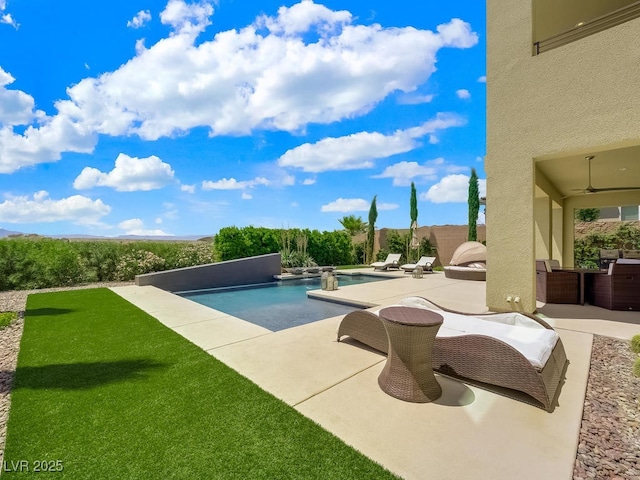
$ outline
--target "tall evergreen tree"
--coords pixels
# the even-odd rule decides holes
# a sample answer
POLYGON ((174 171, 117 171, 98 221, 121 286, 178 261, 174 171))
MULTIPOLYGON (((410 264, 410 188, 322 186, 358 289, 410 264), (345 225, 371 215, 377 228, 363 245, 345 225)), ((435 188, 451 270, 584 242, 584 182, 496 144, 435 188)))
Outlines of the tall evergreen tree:
POLYGON ((479 191, 479 184, 477 174, 475 168, 472 168, 471 172, 471 176, 469 180, 468 201, 468 210, 469 214, 468 227, 468 241, 477 241, 477 220, 480 206, 479 191))
POLYGON ((378 215, 377 212, 376 199, 377 195, 375 195, 372 200, 369 212, 368 223, 367 246, 367 263, 373 263, 373 256, 375 233, 375 224, 378 215))
POLYGON ((413 226, 414 222, 417 222, 418 215, 417 198, 417 194, 414 182, 411 183, 410 207, 410 213, 411 221, 410 228, 413 226))

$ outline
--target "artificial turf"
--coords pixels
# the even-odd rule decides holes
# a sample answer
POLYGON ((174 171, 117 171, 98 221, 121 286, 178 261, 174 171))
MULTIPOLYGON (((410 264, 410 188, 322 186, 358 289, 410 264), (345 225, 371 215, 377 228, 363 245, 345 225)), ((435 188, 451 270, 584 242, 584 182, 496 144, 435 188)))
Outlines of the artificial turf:
POLYGON ((341 441, 336 437, 109 290, 95 289, 29 295, 24 329, 13 388, 4 462, 6 478, 32 476, 36 478, 109 479, 266 479, 396 478, 392 474, 341 441), (54 472, 34 472, 34 467, 44 465, 54 472))

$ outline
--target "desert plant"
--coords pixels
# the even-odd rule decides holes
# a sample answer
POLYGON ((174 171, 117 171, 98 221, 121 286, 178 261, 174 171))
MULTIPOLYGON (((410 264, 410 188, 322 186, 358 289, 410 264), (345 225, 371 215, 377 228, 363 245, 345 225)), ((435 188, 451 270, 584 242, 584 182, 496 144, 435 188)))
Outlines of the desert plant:
POLYGON ((636 377, 640 377, 640 357, 637 357, 635 361, 633 367, 633 373, 636 377))
POLYGON ((14 312, 0 312, 0 329, 1 329, 10 325, 17 319, 17 314, 14 312))
POLYGON ((640 354, 640 334, 637 334, 632 337, 630 344, 631 346, 631 350, 635 353, 640 354))

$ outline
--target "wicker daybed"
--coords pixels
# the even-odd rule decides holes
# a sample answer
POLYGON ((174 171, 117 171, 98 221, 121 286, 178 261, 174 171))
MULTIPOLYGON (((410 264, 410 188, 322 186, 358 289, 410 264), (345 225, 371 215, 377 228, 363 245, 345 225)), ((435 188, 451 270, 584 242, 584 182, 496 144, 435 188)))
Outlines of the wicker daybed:
MULTIPOLYGON (((502 387, 493 391, 550 411, 554 409, 554 400, 568 363, 561 339, 547 323, 535 316, 512 312, 508 313, 466 314, 441 307, 421 297, 408 297, 397 304, 406 306, 436 310, 444 317, 444 322, 437 335, 433 349, 433 369, 439 373, 489 389, 493 386, 502 387), (513 346, 513 342, 500 335, 493 335, 494 331, 517 329, 521 334, 523 328, 531 328, 531 335, 540 337, 542 342, 555 341, 555 345, 548 344, 545 362, 536 366, 517 348, 513 346), (468 324, 473 332, 456 331, 460 320, 468 324), (523 392, 529 396, 519 395, 513 391, 523 392)), ((386 331, 378 315, 374 312, 360 310, 346 314, 337 331, 338 341, 348 336, 380 352, 387 353, 388 343, 386 331)))
POLYGON ((486 281, 486 246, 480 242, 472 241, 468 241, 460 245, 455 251, 451 258, 449 266, 444 267, 445 276, 448 278, 464 280, 486 281))

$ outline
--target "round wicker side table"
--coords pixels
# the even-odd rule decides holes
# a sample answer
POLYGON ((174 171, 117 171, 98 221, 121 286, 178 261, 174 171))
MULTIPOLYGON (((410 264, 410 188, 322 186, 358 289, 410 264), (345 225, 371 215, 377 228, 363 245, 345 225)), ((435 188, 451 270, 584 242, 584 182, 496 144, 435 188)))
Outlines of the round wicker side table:
POLYGON ((396 398, 411 402, 424 403, 433 401, 441 396, 442 390, 434 375, 432 367, 432 350, 436 334, 443 321, 442 316, 433 311, 407 307, 394 306, 385 308, 380 311, 379 315, 386 330, 389 342, 388 356, 385 366, 378 379, 379 385, 384 392, 396 398))

